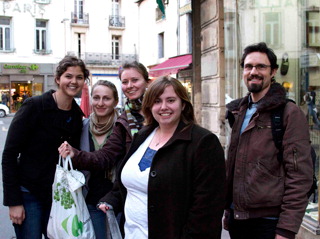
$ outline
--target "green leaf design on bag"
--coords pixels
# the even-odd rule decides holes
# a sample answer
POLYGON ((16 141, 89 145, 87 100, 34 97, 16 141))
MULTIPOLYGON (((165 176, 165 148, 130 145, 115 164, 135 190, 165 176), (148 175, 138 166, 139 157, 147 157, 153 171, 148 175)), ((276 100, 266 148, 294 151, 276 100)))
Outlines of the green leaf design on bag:
POLYGON ((72 232, 73 236, 77 237, 82 234, 83 230, 83 224, 82 222, 78 220, 78 216, 76 215, 75 215, 72 222, 72 232))
POLYGON ((68 220, 70 216, 67 217, 67 218, 62 221, 61 225, 64 230, 65 230, 68 235, 69 235, 67 228, 67 226, 68 220))
POLYGON ((68 209, 72 208, 72 205, 75 205, 74 200, 68 188, 65 186, 63 185, 66 185, 66 181, 64 178, 61 183, 57 183, 56 187, 54 191, 54 194, 53 198, 55 202, 61 201, 61 205, 65 208, 63 209, 68 209))

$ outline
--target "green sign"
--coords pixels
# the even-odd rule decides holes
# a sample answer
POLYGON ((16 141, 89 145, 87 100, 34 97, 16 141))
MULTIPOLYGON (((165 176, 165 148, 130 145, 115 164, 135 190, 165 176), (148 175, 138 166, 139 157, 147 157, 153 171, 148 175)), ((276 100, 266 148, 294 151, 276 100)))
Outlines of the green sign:
POLYGON ((27 73, 28 70, 33 71, 34 71, 38 70, 39 66, 36 64, 32 64, 29 66, 17 64, 12 65, 8 64, 6 64, 2 67, 5 69, 14 69, 19 70, 20 73, 27 73))

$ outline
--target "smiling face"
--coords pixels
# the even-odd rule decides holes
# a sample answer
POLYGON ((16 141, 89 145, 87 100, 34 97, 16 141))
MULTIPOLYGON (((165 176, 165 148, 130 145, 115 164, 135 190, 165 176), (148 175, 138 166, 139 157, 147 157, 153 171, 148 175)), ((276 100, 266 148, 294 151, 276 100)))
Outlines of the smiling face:
POLYGON ((108 118, 114 110, 118 102, 115 99, 113 92, 109 87, 103 85, 99 85, 95 87, 94 88, 92 92, 92 104, 93 110, 96 115, 102 122, 108 118))
POLYGON ((170 85, 165 88, 163 93, 158 97, 156 98, 154 103, 151 109, 152 114, 155 120, 159 123, 160 127, 175 128, 179 123, 184 106, 181 99, 178 96, 174 90, 173 86, 170 85))
POLYGON ((132 100, 139 99, 144 93, 146 89, 148 84, 146 80, 144 78, 141 73, 140 73, 134 68, 130 68, 124 70, 121 75, 122 90, 128 99, 132 100))
POLYGON ((275 75, 277 70, 275 69, 271 70, 270 66, 270 62, 266 54, 265 53, 257 52, 253 52, 249 54, 248 54, 244 60, 243 79, 247 87, 249 92, 250 92, 254 95, 258 96, 258 98, 261 98, 266 94, 270 87, 272 79, 275 75), (248 65, 254 66, 259 65, 263 65, 268 66, 264 69, 260 69, 258 71, 256 67, 254 67, 250 70, 246 69, 247 64, 248 65))
POLYGON ((85 82, 85 79, 83 71, 82 71, 80 66, 70 66, 72 67, 68 67, 66 71, 59 77, 61 78, 56 79, 56 81, 59 87, 58 92, 59 90, 60 94, 67 98, 72 98, 79 94, 83 87, 85 82))

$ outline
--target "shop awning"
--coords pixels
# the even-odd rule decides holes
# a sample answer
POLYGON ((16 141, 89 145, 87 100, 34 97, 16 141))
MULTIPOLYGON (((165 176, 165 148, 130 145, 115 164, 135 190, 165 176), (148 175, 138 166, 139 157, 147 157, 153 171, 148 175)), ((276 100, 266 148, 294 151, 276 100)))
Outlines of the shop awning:
POLYGON ((149 74, 152 77, 164 76, 166 75, 175 74, 179 72, 179 70, 184 69, 189 67, 192 62, 192 55, 190 54, 186 55, 183 55, 170 58, 162 63, 159 64, 155 66, 150 69, 149 74))

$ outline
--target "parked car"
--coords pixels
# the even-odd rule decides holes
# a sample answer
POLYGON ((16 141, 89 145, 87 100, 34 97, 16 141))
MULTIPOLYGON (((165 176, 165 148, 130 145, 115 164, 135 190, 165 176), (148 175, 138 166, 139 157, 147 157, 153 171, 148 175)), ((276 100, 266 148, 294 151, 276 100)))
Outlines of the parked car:
POLYGON ((0 118, 4 117, 9 114, 9 109, 6 105, 2 104, 0 104, 0 118))

